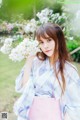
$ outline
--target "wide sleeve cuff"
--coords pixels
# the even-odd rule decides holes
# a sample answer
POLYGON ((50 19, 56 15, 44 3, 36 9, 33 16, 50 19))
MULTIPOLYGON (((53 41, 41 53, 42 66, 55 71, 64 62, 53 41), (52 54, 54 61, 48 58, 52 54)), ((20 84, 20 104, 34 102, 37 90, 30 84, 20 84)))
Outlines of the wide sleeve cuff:
POLYGON ((21 84, 22 86, 22 78, 24 74, 24 71, 25 65, 24 65, 20 72, 20 73, 17 77, 15 81, 15 91, 19 93, 22 93, 25 87, 24 85, 22 88, 21 84))

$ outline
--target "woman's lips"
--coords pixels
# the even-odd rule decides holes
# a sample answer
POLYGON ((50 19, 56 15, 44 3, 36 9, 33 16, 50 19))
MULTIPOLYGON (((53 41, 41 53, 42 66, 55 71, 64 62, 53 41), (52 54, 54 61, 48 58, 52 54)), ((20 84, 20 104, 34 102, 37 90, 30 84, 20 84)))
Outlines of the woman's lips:
POLYGON ((48 51, 44 51, 46 52, 50 52, 52 50, 46 50, 48 51))

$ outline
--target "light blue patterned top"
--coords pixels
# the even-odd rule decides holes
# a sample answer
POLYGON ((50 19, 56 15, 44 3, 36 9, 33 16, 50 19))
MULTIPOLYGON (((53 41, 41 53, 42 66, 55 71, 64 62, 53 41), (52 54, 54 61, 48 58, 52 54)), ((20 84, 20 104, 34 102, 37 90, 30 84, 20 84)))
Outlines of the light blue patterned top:
MULTIPOLYGON (((20 97, 15 103, 13 107, 13 110, 17 116, 17 120, 29 120, 28 114, 30 109, 30 107, 33 101, 35 95, 36 96, 54 97, 57 99, 60 99, 60 105, 62 116, 62 120, 64 120, 64 116, 66 112, 69 116, 71 120, 80 120, 80 77, 77 72, 76 68, 70 63, 66 61, 65 65, 64 72, 66 83, 66 89, 64 94, 61 98, 61 89, 55 75, 54 69, 50 66, 49 59, 48 57, 45 61, 41 61, 36 57, 35 57, 32 64, 32 67, 29 79, 25 86, 23 88, 21 87, 22 79, 24 72, 25 64, 21 71, 19 75, 16 79, 15 88, 16 92, 21 93, 22 93, 20 97)), ((59 64, 59 60, 54 64, 56 64, 57 71, 58 70, 59 64)), ((61 83, 61 77, 59 73, 59 79, 61 83)))

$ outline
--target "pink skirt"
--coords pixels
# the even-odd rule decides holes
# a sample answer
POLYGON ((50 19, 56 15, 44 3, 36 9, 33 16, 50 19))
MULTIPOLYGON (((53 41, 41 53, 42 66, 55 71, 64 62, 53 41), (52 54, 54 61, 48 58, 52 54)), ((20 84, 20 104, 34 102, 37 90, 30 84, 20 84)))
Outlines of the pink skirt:
POLYGON ((32 105, 29 112, 29 116, 30 120, 61 120, 61 116, 60 107, 59 100, 57 100, 54 98, 39 97, 36 97, 36 95, 33 101, 32 105))

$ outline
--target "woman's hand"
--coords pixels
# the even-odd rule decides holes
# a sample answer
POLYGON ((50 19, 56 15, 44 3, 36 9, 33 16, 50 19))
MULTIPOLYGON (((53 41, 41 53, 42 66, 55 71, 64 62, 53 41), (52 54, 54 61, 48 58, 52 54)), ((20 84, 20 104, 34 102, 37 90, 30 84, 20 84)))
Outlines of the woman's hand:
POLYGON ((24 72, 22 83, 22 86, 24 86, 27 82, 30 76, 31 69, 32 65, 32 62, 35 56, 34 54, 33 56, 29 56, 26 61, 24 72))
POLYGON ((36 55, 29 55, 26 59, 26 63, 28 61, 32 61, 36 55))

